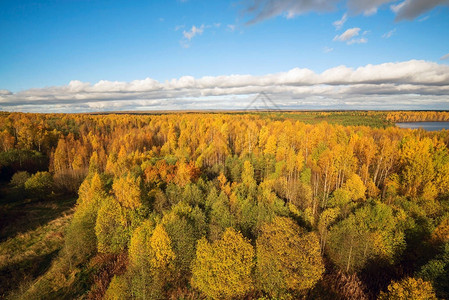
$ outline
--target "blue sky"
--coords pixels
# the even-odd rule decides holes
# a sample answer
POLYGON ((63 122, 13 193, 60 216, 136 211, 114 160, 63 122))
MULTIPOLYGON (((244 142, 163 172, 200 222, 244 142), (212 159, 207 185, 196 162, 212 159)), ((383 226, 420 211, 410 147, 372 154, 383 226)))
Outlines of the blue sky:
MULTIPOLYGON (((434 95, 427 95, 426 86, 434 83, 404 80, 425 69, 430 74, 447 74, 449 58, 444 59, 449 52, 449 1, 428 0, 424 8, 421 0, 392 1, 388 0, 330 0, 326 2, 314 0, 203 1, 199 0, 135 1, 60 0, 46 1, 26 1, 2 0, 0 4, 0 88, 0 109, 9 110, 42 111, 58 104, 61 111, 73 109, 84 111, 114 107, 118 109, 158 109, 182 107, 190 103, 211 97, 212 101, 211 107, 226 108, 226 99, 252 98, 258 91, 253 89, 245 91, 242 86, 226 85, 223 91, 212 93, 214 86, 207 83, 207 91, 202 90, 205 83, 197 82, 204 76, 219 77, 223 80, 233 80, 232 74, 251 75, 258 83, 267 82, 267 74, 283 74, 295 68, 312 70, 317 75, 341 65, 354 70, 368 66, 409 62, 408 66, 403 66, 404 73, 399 75, 403 90, 406 85, 424 86, 425 91, 417 90, 409 91, 408 97, 422 96, 427 99, 420 103, 415 101, 412 107, 449 109, 448 82, 438 77, 436 84, 443 89, 434 95), (183 76, 192 76, 187 93, 173 97, 167 95, 178 86, 166 87, 170 81, 180 82, 183 76), (147 79, 157 81, 158 85, 131 91, 130 82, 147 79), (140 93, 124 98, 118 98, 112 94, 125 85, 128 93, 140 93), (338 28, 333 24, 346 14, 346 21, 338 28), (95 87, 98 82, 104 83, 99 98, 95 87), (80 83, 84 87, 73 90, 73 83, 80 83), (429 66, 420 64, 422 69, 417 68, 415 62, 426 62, 429 66), (83 101, 63 102, 67 97, 83 101), (167 92, 154 95, 154 91, 163 89, 167 92), (89 105, 92 101, 102 105, 89 105), (381 5, 372 7, 373 2, 381 5)), ((335 83, 320 80, 306 83, 296 78, 289 81, 286 88, 275 95, 290 108, 299 97, 305 106, 323 97, 329 100, 325 107, 346 107, 344 103, 330 101, 335 98, 342 99, 342 90, 353 82, 345 83, 338 92, 315 90, 323 86, 335 87, 335 83), (314 92, 288 91, 302 84, 314 88, 314 92)), ((377 84, 398 85, 398 79, 387 78, 377 84)), ((271 82, 265 86, 268 90, 279 87, 279 81, 271 82)), ((370 99, 376 95, 361 93, 357 98, 370 99)), ((371 84, 371 78, 355 86, 371 84)), ((363 101, 358 104, 349 103, 349 107, 363 106, 363 101)))

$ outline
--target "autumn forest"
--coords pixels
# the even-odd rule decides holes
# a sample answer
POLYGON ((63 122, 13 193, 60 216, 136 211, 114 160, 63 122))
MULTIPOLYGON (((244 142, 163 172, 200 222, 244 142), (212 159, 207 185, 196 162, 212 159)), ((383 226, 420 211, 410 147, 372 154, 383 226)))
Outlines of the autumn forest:
POLYGON ((431 132, 397 128, 393 123, 404 121, 449 121, 449 112, 254 112, 119 114, 44 114, 0 113, 0 298, 11 299, 384 299, 448 299, 449 293, 449 130, 431 132))

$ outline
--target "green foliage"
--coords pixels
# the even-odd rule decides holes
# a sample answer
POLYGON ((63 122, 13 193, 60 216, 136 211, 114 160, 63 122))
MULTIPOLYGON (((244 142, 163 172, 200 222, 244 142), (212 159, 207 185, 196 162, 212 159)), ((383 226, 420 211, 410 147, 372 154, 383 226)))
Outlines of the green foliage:
POLYGON ((47 169, 48 165, 48 158, 43 153, 36 151, 32 150, 16 149, 12 149, 7 151, 0 151, 0 179, 5 179, 9 180, 13 174, 19 171, 26 171, 30 173, 34 173, 38 171, 42 171, 47 169))
POLYGON ((216 189, 209 194, 207 201, 209 206, 210 204, 209 223, 209 235, 212 240, 215 240, 221 237, 225 230, 229 227, 233 227, 236 223, 234 215, 231 213, 229 200, 225 193, 221 192, 218 197, 216 193, 216 189))
POLYGON ((10 184, 17 188, 19 188, 21 189, 25 187, 25 182, 30 178, 30 174, 28 172, 24 171, 19 171, 14 174, 11 179, 10 184))
POLYGON ((375 259, 380 263, 392 264, 399 256, 405 245, 404 234, 401 229, 400 222, 395 216, 392 209, 387 205, 380 203, 374 203, 359 209, 353 214, 330 228, 328 244, 328 253, 333 262, 338 265, 341 269, 348 271, 358 271, 362 269, 368 260, 375 259))
POLYGON ((416 275, 426 281, 431 282, 435 289, 437 296, 442 299, 445 299, 449 297, 449 243, 447 243, 442 246, 442 252, 433 259, 423 266, 422 266, 420 270, 416 275))
POLYGON ((67 259, 76 264, 84 262, 94 254, 97 250, 97 240, 95 232, 95 227, 97 216, 97 206, 90 205, 81 209, 77 209, 71 222, 66 232, 64 252, 67 259))
POLYGON ((131 221, 127 213, 127 209, 120 206, 120 203, 112 197, 108 197, 101 205, 98 211, 95 228, 95 232, 97 239, 97 244, 98 252, 105 253, 118 253, 124 250, 127 246, 131 234, 130 229, 131 221))
POLYGON ((324 264, 320 252, 320 247, 318 239, 315 233, 308 233, 302 229, 292 220, 288 218, 277 217, 273 221, 262 226, 261 233, 256 242, 257 248, 257 257, 256 276, 259 288, 267 293, 272 297, 280 297, 285 296, 287 292, 302 293, 312 288, 321 277, 324 271, 324 264))

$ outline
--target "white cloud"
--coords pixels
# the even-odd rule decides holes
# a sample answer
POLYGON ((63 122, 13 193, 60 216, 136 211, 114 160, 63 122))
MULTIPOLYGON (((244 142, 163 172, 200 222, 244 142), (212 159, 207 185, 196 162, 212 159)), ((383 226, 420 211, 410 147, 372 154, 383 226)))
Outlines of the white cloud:
POLYGON ((241 75, 208 76, 200 78, 186 76, 162 82, 149 78, 127 82, 109 81, 103 80, 94 84, 78 81, 71 81, 68 85, 27 90, 16 93, 0 91, 0 107, 4 110, 39 111, 79 111, 151 109, 236 108, 244 108, 247 104, 242 99, 253 99, 254 95, 264 91, 270 94, 280 108, 295 108, 294 103, 301 103, 301 108, 331 107, 348 108, 372 108, 376 109, 389 108, 429 108, 449 109, 449 66, 420 60, 364 66, 355 69, 344 66, 331 68, 321 73, 316 73, 308 69, 295 68, 285 72, 260 76, 241 75), (391 107, 394 103, 398 107, 391 107))
POLYGON ((396 28, 392 30, 391 30, 388 32, 382 35, 382 38, 384 38, 388 39, 395 34, 396 30, 396 28))
POLYGON ((340 30, 347 20, 347 13, 345 13, 340 20, 338 20, 334 22, 333 21, 333 26, 335 26, 336 30, 340 30))
POLYGON ((229 31, 234 32, 237 26, 233 24, 228 24, 227 27, 229 31))
POLYGON ((191 39, 197 35, 201 35, 203 32, 205 27, 204 24, 199 27, 193 26, 192 27, 189 31, 183 31, 183 37, 190 41, 191 39))
POLYGON ((441 57, 440 60, 444 60, 449 59, 449 53, 447 53, 447 54, 441 57))
POLYGON ((323 53, 329 53, 333 51, 335 49, 325 46, 323 49, 323 53))
POLYGON ((185 28, 185 25, 177 25, 174 30, 177 31, 181 29, 185 28))
POLYGON ((5 96, 10 95, 12 95, 12 92, 8 90, 2 89, 0 91, 0 96, 5 95, 5 96))
POLYGON ((368 40, 367 39, 362 37, 363 38, 358 38, 352 39, 348 41, 347 42, 348 45, 357 44, 363 44, 368 42, 368 40))
POLYGON ((354 37, 359 35, 360 28, 350 28, 352 29, 347 29, 345 32, 340 35, 336 35, 333 40, 336 41, 347 41, 354 37))
POLYGON ((406 3, 406 1, 405 1, 395 4, 390 5, 390 9, 395 13, 397 14, 404 6, 406 3))
POLYGON ((189 31, 184 30, 183 33, 183 39, 181 39, 180 44, 181 46, 185 48, 189 48, 190 47, 190 43, 193 38, 198 35, 202 35, 204 31, 205 28, 209 28, 211 27, 210 25, 206 26, 203 23, 200 27, 196 27, 194 24, 189 31))

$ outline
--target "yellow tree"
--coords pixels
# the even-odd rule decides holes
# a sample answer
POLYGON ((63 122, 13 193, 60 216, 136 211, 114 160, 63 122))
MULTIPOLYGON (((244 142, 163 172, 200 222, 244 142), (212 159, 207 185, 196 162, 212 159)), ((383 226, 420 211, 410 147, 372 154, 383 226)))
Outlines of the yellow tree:
POLYGON ((112 187, 116 198, 121 206, 132 209, 139 208, 142 204, 140 197, 141 195, 141 187, 140 189, 141 182, 141 178, 139 177, 136 178, 129 173, 126 177, 122 177, 115 180, 112 187))
POLYGON ((254 250, 251 244, 238 232, 229 227, 225 232, 222 239, 214 241, 211 245, 204 237, 198 241, 196 255, 196 257, 192 265, 192 285, 203 293, 208 297, 216 299, 227 299, 235 297, 243 298, 253 287, 251 276, 253 265, 254 250))
POLYGON ((265 147, 264 152, 266 155, 276 155, 277 143, 277 141, 276 136, 272 135, 271 134, 267 140, 265 147))
POLYGON ((176 257, 172 247, 172 243, 162 223, 155 226, 154 221, 149 219, 136 229, 132 236, 128 252, 129 253, 130 263, 129 273, 132 283, 131 289, 134 296, 139 299, 162 299, 164 288, 167 282, 172 279, 173 264, 176 257))
POLYGON ((172 249, 171 245, 171 241, 169 237, 162 224, 156 225, 156 227, 149 241, 153 253, 151 261, 151 265, 155 268, 161 271, 167 271, 172 268, 172 263, 175 259, 175 255, 172 249))
POLYGON ((393 281, 388 287, 387 292, 381 292, 378 298, 380 300, 407 300, 411 299, 416 300, 437 300, 436 296, 431 283, 424 281, 420 278, 416 279, 410 277, 402 280, 398 282, 393 281))

